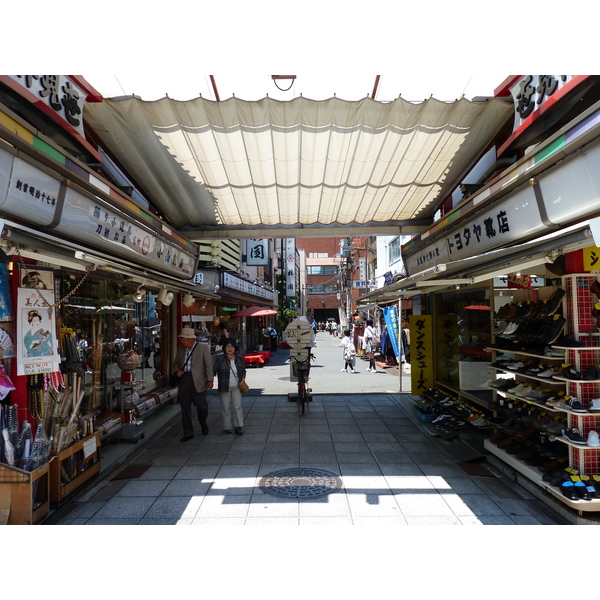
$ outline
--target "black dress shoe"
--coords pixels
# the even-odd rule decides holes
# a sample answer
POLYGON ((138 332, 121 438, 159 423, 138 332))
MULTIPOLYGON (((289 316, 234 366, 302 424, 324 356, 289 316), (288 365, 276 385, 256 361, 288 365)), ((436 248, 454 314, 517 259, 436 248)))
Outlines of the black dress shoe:
POLYGON ((237 435, 243 435, 244 432, 242 427, 235 427, 235 431, 237 435))
POLYGON ((180 440, 180 442, 186 442, 192 439, 193 439, 194 436, 183 436, 180 440))
POLYGON ((202 424, 201 429, 202 434, 207 435, 209 431, 209 429, 207 425, 203 425, 202 424))

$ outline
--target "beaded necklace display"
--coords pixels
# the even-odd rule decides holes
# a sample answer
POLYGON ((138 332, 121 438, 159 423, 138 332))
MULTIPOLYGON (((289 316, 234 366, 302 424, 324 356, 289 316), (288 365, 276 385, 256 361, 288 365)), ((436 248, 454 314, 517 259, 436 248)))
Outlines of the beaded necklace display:
POLYGON ((29 409, 31 414, 38 423, 44 419, 44 380, 39 374, 36 374, 28 376, 29 400, 29 409))

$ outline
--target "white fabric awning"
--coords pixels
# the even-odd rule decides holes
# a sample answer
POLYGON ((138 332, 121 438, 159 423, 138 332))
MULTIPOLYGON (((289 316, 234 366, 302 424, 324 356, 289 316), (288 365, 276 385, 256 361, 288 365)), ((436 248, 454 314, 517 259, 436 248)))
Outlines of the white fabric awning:
POLYGON ((285 235, 290 228, 317 229, 358 227, 361 233, 391 233, 415 233, 427 226, 440 203, 455 187, 513 113, 512 105, 497 99, 474 103, 464 98, 450 104, 433 99, 417 104, 400 99, 384 104, 368 98, 353 102, 336 99, 315 101, 300 97, 286 102, 266 98, 259 101, 245 101, 234 98, 219 102, 202 99, 179 101, 166 98, 148 103, 136 97, 122 97, 86 104, 84 114, 86 122, 170 222, 192 240, 227 235, 227 231, 236 231, 236 237, 255 237, 259 229, 263 235, 285 235))

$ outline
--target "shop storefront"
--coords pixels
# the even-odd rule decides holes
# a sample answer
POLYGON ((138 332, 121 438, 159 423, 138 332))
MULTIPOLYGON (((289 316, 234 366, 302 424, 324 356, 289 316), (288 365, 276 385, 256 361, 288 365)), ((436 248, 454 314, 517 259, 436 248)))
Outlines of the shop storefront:
POLYGON ((598 277, 600 197, 600 98, 597 78, 564 77, 554 89, 552 102, 533 107, 523 120, 523 90, 544 78, 527 76, 510 83, 516 114, 514 132, 498 142, 498 158, 511 165, 478 187, 426 233, 415 237, 401 249, 409 277, 370 295, 369 301, 409 297, 414 303, 410 319, 412 387, 417 414, 427 428, 448 440, 478 440, 479 447, 500 468, 506 468, 520 483, 575 522, 600 515, 600 446, 597 442, 600 384, 596 365, 600 363, 598 295, 594 284, 598 277))
POLYGON ((143 418, 174 400, 176 392, 167 385, 184 300, 190 306, 215 296, 194 283, 198 258, 198 249, 89 165, 103 157, 84 137, 77 98, 92 94, 81 82, 66 78, 44 81, 3 77, 0 111, 0 251, 1 422, 0 500, 7 523, 35 523, 43 519, 52 504, 60 504, 100 470, 100 445, 119 439, 134 442, 144 436, 143 418), (57 97, 70 98, 68 104, 39 104, 51 82, 57 97), (40 96, 32 106, 27 94, 40 96), (63 114, 51 115, 65 105, 63 114), (43 122, 47 133, 43 135, 39 128, 43 122))

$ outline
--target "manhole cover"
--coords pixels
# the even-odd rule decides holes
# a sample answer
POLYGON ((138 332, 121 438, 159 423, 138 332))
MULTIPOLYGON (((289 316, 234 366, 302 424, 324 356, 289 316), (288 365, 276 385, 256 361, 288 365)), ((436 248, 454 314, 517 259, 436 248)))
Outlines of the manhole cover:
POLYGON ((330 472, 313 468, 291 468, 270 473, 261 478, 259 486, 262 491, 273 496, 300 499, 310 499, 319 498, 339 490, 342 486, 342 481, 338 476, 330 472))

